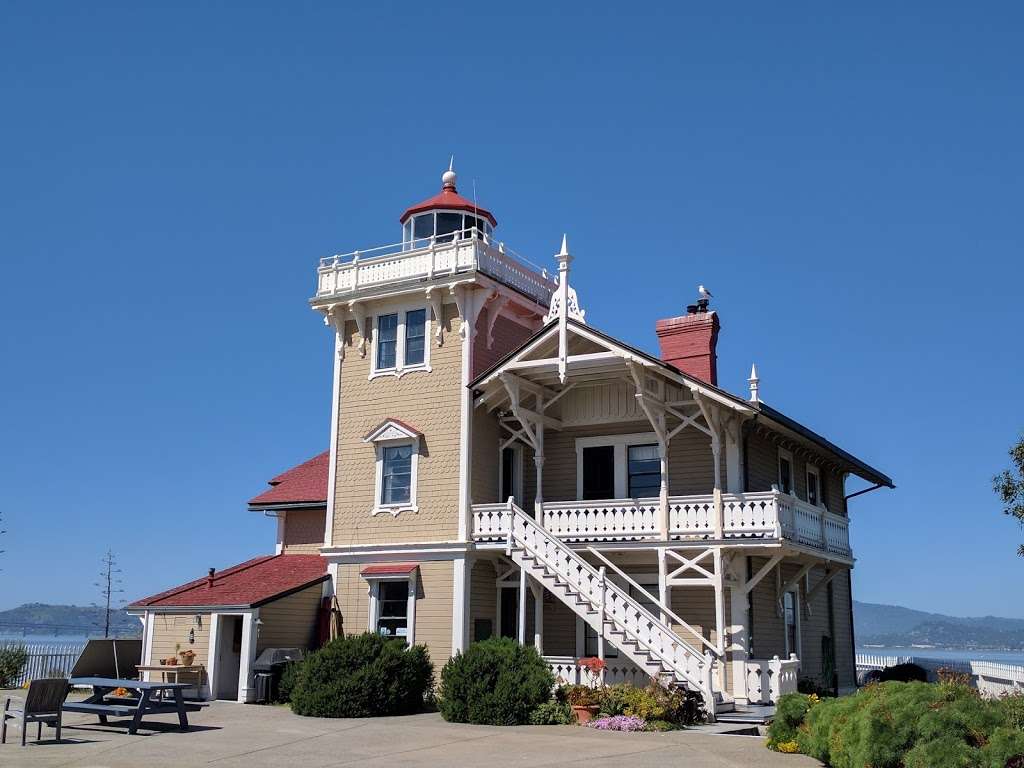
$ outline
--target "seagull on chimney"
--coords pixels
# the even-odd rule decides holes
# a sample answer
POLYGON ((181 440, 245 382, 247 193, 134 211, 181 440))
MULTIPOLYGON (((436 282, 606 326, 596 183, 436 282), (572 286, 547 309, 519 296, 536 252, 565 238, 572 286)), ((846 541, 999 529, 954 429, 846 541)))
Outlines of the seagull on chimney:
POLYGON ((707 290, 703 284, 698 286, 698 291, 700 298, 706 300, 712 298, 713 294, 707 290))

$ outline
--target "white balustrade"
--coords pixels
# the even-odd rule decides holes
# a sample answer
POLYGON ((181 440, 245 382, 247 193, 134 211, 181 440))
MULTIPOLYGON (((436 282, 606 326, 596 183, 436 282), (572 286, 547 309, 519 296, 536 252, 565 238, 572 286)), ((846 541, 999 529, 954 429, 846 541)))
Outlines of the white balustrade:
POLYGON ((629 499, 586 502, 553 502, 543 504, 543 526, 554 535, 569 541, 634 540, 658 537, 657 521, 658 499, 629 499))
POLYGON ((475 230, 454 233, 447 241, 417 241, 413 243, 399 243, 322 259, 318 269, 317 298, 332 298, 387 284, 426 279, 439 275, 479 271, 521 292, 546 307, 558 283, 542 269, 475 230))
POLYGON ((759 704, 763 705, 776 704, 781 696, 787 693, 796 692, 800 662, 794 653, 787 659, 780 659, 779 655, 767 660, 749 660, 745 663, 747 700, 749 704, 759 704))
MULTIPOLYGON (((744 538, 784 539, 842 556, 850 556, 848 519, 778 491, 766 491, 741 494, 723 494, 724 534, 727 539, 744 538)), ((658 499, 614 499, 609 500, 549 502, 543 504, 542 525, 551 535, 569 542, 658 540, 658 499)), ((669 497, 669 535, 672 540, 713 539, 715 508, 713 495, 669 497)), ((502 528, 506 504, 482 504, 473 507, 473 535, 476 540, 503 540, 508 529, 502 528)))
MULTIPOLYGON (((556 684, 560 685, 564 684, 571 685, 581 684, 595 687, 600 683, 601 675, 596 678, 573 657, 563 656, 543 656, 556 678, 556 684)), ((607 685, 630 683, 637 687, 645 687, 651 679, 646 671, 626 660, 605 659, 606 666, 603 672, 603 682, 607 685)))

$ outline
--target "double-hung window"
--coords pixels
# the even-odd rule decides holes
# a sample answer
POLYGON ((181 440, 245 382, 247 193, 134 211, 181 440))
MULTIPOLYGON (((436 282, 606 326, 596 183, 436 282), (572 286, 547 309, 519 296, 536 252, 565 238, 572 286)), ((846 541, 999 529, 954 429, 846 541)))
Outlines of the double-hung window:
POLYGON ((808 464, 806 468, 806 478, 807 502, 815 506, 823 506, 822 499, 822 491, 819 470, 815 465, 808 464))
POLYGON ((790 494, 794 494, 794 467, 793 456, 790 452, 783 449, 779 449, 778 459, 779 481, 779 488, 783 493, 790 494))
POLYGON ((661 485, 661 461, 655 435, 647 433, 576 438, 577 464, 577 498, 581 500, 637 498, 651 498, 659 496, 661 485))
POLYGON ((426 342, 427 332, 427 311, 424 307, 376 315, 376 321, 374 364, 371 378, 375 375, 401 375, 405 372, 413 370, 428 370, 429 346, 426 342))
POLYGON ((374 506, 370 513, 375 515, 384 512, 397 516, 404 511, 417 512, 416 491, 420 433, 406 423, 393 419, 380 423, 363 441, 374 445, 376 462, 374 506))
POLYGON ((409 628, 408 621, 409 583, 406 579, 400 581, 380 581, 376 584, 378 588, 377 603, 377 613, 375 631, 382 636, 390 638, 407 638, 409 628))
POLYGON ((628 498, 646 498, 658 496, 660 492, 661 475, 659 454, 657 445, 629 445, 627 452, 628 498))

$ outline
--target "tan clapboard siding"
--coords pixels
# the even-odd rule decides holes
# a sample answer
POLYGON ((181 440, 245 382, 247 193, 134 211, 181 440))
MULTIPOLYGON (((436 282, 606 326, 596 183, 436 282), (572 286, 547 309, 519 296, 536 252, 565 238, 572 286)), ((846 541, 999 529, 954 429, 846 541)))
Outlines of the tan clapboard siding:
POLYGON ((848 570, 846 574, 839 574, 832 580, 834 618, 836 642, 836 664, 840 688, 854 687, 856 678, 855 665, 854 634, 851 622, 851 581, 852 571, 848 570))
POLYGON ((415 639, 416 643, 426 645, 435 666, 439 671, 451 656, 453 594, 453 563, 449 561, 422 562, 419 569, 418 596, 416 608, 416 616, 415 639))
POLYGON ((480 560, 474 563, 471 576, 470 621, 471 641, 476 641, 482 638, 476 636, 476 622, 480 620, 489 621, 491 626, 491 636, 497 635, 498 629, 495 625, 497 600, 496 573, 493 562, 489 560, 480 560))
POLYGON ((473 429, 472 498, 474 503, 492 503, 498 501, 499 464, 498 447, 503 440, 503 432, 499 427, 496 415, 481 408, 474 415, 473 429))
POLYGON ((325 525, 326 511, 323 507, 316 509, 295 509, 279 513, 284 516, 283 553, 288 554, 316 554, 323 544, 325 525))
MULTIPOLYGON (((747 437, 747 491, 765 491, 778 484, 778 445, 763 435, 755 433, 747 437)), ((823 497, 829 510, 842 515, 846 514, 844 479, 842 474, 811 461, 818 467, 823 487, 823 497)), ((805 456, 793 454, 794 486, 798 497, 805 500, 807 491, 806 474, 808 462, 805 456)))
POLYGON ((344 635, 360 634, 368 631, 369 603, 369 584, 360 576, 360 564, 339 564, 337 568, 337 579, 335 585, 335 591, 342 617, 344 635))
MULTIPOLYGON (((152 614, 153 636, 149 664, 159 664, 160 659, 169 657, 185 650, 195 651, 194 663, 208 669, 210 613, 201 613, 201 626, 195 622, 196 612, 185 614, 152 614), (189 629, 194 630, 194 644, 188 644, 189 629), (176 645, 180 645, 180 650, 176 649, 176 645)), ((158 672, 150 674, 152 680, 160 680, 158 672)), ((200 673, 203 679, 199 681, 203 685, 206 681, 204 673, 200 673)), ((191 682, 184 675, 181 682, 191 682)))
MULTIPOLYGON (((803 609, 801 615, 801 676, 815 678, 823 685, 830 685, 831 681, 825 679, 822 673, 822 637, 829 635, 829 624, 827 590, 823 588, 809 604, 810 615, 803 609)), ((822 579, 826 570, 821 566, 816 566, 809 574, 811 589, 822 579)), ((808 605, 807 594, 805 584, 801 584, 801 595, 802 607, 808 605)))
POLYGON ((309 648, 314 644, 317 620, 317 613, 321 602, 322 584, 317 584, 262 606, 259 610, 259 617, 262 623, 257 643, 257 654, 266 648, 294 647, 309 648))
POLYGON ((399 378, 388 376, 367 380, 371 369, 372 345, 368 343, 364 358, 352 344, 359 341, 354 322, 347 324, 345 357, 342 363, 333 543, 337 545, 453 540, 458 535, 460 411, 462 342, 458 332, 460 322, 454 304, 445 305, 446 330, 441 348, 436 346, 434 335, 435 323, 430 321, 426 341, 430 346, 430 372, 411 372, 399 378), (417 492, 418 513, 404 512, 396 517, 387 514, 373 515, 376 464, 374 446, 363 442, 365 435, 387 418, 396 418, 423 432, 419 456, 417 492))
MULTIPOLYGON (((769 659, 776 655, 785 659, 784 619, 778 615, 776 607, 776 580, 773 572, 764 577, 753 590, 751 595, 752 611, 751 632, 753 640, 753 657, 759 659, 769 659)), ((753 557, 751 573, 756 574, 767 561, 766 558, 753 557)))
POLYGON ((545 594, 543 624, 543 651, 545 655, 560 656, 576 656, 576 614, 567 606, 551 594, 545 594))

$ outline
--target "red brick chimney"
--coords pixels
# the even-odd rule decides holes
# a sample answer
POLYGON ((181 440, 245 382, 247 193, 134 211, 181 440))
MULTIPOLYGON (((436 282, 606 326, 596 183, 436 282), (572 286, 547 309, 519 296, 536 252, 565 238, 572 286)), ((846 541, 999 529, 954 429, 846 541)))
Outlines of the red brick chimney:
POLYGON ((717 385, 717 357, 716 348, 720 325, 716 312, 707 310, 707 301, 702 301, 697 304, 688 306, 686 315, 658 320, 656 324, 656 331, 659 341, 661 358, 687 374, 713 385, 717 385))

